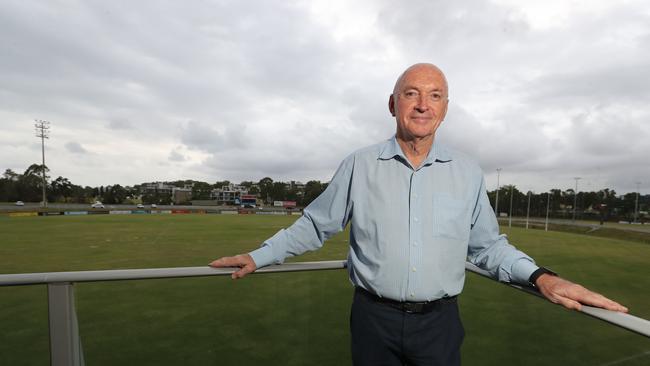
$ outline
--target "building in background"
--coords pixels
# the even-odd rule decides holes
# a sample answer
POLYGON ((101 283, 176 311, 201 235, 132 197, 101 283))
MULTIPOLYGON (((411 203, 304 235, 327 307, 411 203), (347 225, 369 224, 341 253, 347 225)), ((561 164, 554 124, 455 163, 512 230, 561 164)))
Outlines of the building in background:
POLYGON ((192 185, 186 185, 183 187, 172 187, 172 200, 175 205, 181 204, 187 204, 191 202, 192 198, 192 185))
POLYGON ((247 187, 237 185, 230 183, 232 184, 221 186, 223 187, 212 190, 210 197, 211 199, 216 201, 220 205, 240 205, 241 201, 242 195, 248 195, 249 193, 247 187))

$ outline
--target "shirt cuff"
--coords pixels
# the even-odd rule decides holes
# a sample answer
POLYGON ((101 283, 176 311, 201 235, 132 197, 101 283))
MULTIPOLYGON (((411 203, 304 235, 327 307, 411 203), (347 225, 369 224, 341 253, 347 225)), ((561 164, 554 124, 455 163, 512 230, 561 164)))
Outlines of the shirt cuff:
POLYGON ((267 266, 275 262, 275 259, 271 247, 265 244, 263 246, 253 251, 249 252, 249 254, 252 258, 255 263, 256 267, 259 268, 267 266))
POLYGON ((522 258, 513 264, 512 268, 511 277, 512 281, 522 284, 529 285, 529 279, 533 272, 540 268, 534 262, 526 258, 522 258))

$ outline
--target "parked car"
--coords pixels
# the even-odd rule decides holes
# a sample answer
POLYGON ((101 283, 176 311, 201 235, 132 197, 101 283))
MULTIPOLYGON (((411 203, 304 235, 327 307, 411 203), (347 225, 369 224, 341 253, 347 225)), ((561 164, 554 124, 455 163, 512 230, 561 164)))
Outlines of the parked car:
POLYGON ((23 206, 25 205, 23 201, 16 201, 15 204, 15 206, 23 206))
POLYGON ((94 203, 91 206, 91 208, 102 208, 102 209, 106 207, 100 202, 98 201, 94 203))
POLYGON ((151 206, 149 207, 153 208, 157 208, 157 205, 155 204, 151 204, 151 206))
POLYGON ((136 208, 137 207, 139 209, 143 209, 144 207, 144 205, 142 204, 137 204, 136 208))

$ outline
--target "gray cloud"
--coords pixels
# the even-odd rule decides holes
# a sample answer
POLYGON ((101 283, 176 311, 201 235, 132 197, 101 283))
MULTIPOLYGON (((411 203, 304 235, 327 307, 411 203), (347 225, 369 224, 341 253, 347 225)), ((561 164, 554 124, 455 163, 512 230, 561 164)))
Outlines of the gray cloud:
POLYGON ((77 154, 87 154, 88 152, 80 143, 72 141, 65 143, 64 147, 65 145, 66 150, 72 153, 77 154))
POLYGON ((644 81, 650 79, 650 11, 643 0, 586 7, 567 3, 564 21, 544 27, 525 8, 526 4, 472 0, 463 2, 417 1, 405 6, 384 0, 355 3, 330 1, 303 3, 205 1, 190 5, 165 0, 157 3, 87 2, 66 5, 32 2, 8 2, 0 15, 0 41, 4 45, 0 69, 0 155, 12 158, 1 163, 30 165, 41 146, 22 148, 13 142, 34 139, 30 123, 35 117, 52 120, 54 133, 48 144, 53 169, 78 184, 132 184, 155 179, 254 179, 266 176, 285 179, 329 179, 341 159, 357 148, 389 137, 396 129, 385 104, 396 76, 408 65, 425 60, 440 64, 450 81, 452 104, 437 139, 478 158, 492 184, 494 168, 502 168, 506 178, 541 189, 582 176, 593 185, 609 184, 630 190, 629 180, 646 182, 641 186, 650 189, 646 158, 649 144, 650 89, 644 81), (94 154, 81 154, 90 145, 94 154))
POLYGON ((133 129, 133 125, 129 120, 122 118, 117 118, 115 119, 111 119, 108 123, 107 127, 110 129, 117 130, 128 130, 133 129))
POLYGON ((172 150, 169 155, 168 160, 174 162, 182 162, 187 160, 184 155, 180 154, 178 151, 174 150, 172 150))

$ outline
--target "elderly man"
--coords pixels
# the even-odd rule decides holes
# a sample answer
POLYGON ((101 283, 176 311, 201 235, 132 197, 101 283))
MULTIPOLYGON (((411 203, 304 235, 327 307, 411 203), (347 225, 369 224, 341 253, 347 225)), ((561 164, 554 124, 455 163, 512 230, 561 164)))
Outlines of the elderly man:
POLYGON ((355 288, 350 320, 353 365, 460 365, 460 346, 464 334, 455 298, 463 289, 466 259, 486 270, 499 280, 536 286, 549 300, 571 309, 579 309, 582 303, 617 311, 628 311, 622 305, 561 278, 549 270, 537 266, 531 258, 509 244, 505 236, 499 235, 497 222, 487 196, 481 169, 473 160, 440 144, 435 138, 435 132, 445 118, 448 106, 448 86, 444 74, 433 64, 417 64, 408 68, 397 80, 388 106, 397 123, 396 135, 389 140, 356 151, 343 161, 326 190, 304 210, 304 214, 291 227, 280 231, 251 253, 217 259, 209 265, 216 267, 241 267, 232 274, 233 279, 241 278, 261 267, 282 262, 285 258, 320 248, 324 241, 350 224, 349 277, 355 288))

